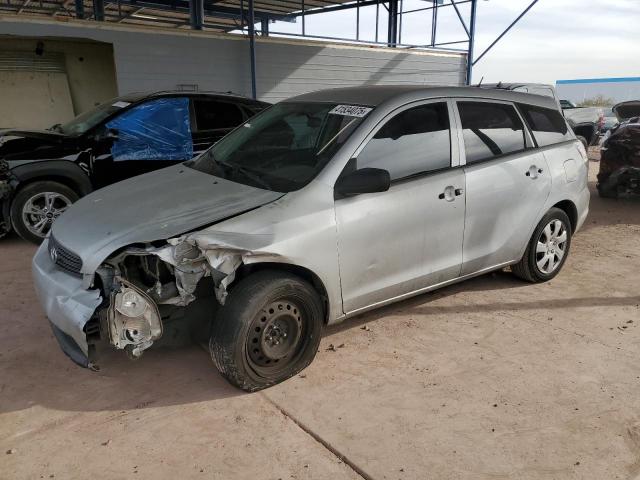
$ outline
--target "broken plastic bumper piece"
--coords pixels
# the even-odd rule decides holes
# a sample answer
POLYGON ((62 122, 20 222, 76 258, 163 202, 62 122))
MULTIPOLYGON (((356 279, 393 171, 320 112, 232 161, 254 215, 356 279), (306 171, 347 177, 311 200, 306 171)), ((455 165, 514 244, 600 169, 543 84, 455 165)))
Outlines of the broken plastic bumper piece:
POLYGON ((88 290, 83 287, 83 280, 59 269, 52 260, 48 248, 48 239, 44 240, 33 259, 32 272, 35 289, 38 297, 52 326, 54 334, 64 352, 76 363, 84 367, 91 367, 88 342, 85 329, 96 309, 103 301, 99 290, 92 289, 88 290))

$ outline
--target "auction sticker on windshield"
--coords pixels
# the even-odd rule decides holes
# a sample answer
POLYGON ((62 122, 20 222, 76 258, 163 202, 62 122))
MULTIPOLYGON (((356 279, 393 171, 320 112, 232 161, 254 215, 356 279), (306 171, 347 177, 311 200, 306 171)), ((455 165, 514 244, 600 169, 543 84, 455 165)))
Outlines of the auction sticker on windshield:
POLYGON ((363 117, 367 115, 373 108, 359 106, 347 105, 338 105, 329 112, 329 114, 358 117, 363 117))

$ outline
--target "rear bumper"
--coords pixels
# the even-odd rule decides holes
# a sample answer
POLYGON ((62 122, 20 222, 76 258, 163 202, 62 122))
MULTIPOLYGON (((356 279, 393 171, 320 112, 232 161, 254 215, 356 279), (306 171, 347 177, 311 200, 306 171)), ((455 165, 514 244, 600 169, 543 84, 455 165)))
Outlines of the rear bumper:
POLYGON ((32 274, 37 295, 47 317, 51 323, 54 334, 64 352, 77 364, 86 367, 90 366, 89 351, 85 327, 93 315, 96 309, 102 302, 102 298, 98 290, 85 290, 82 285, 82 279, 69 274, 58 269, 51 259, 48 252, 48 239, 45 239, 36 253, 32 263, 32 274))
POLYGON ((590 194, 589 188, 585 186, 585 187, 581 192, 577 201, 577 206, 578 217, 576 227, 576 232, 581 229, 588 215, 589 210, 590 194))

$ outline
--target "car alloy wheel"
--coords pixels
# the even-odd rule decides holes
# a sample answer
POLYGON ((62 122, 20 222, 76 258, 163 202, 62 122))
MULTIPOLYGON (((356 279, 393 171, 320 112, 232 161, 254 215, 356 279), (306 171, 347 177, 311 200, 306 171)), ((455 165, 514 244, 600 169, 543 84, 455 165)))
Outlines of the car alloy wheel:
POLYGON ((545 274, 552 274, 561 264, 566 252, 567 240, 568 237, 566 225, 559 219, 552 219, 541 232, 538 238, 536 246, 536 264, 538 269, 545 274))
POLYGON ((48 232, 54 220, 64 212, 71 204, 71 200, 61 193, 55 192, 40 192, 28 199, 25 203, 22 209, 22 219, 24 224, 30 232, 39 237, 44 237, 48 232))

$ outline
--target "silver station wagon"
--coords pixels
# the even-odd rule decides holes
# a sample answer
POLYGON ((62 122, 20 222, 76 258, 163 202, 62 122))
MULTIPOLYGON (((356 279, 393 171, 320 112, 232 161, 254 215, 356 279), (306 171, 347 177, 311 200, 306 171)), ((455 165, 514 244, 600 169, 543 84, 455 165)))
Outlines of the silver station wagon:
POLYGON ((162 344, 186 331, 199 342, 206 339, 215 366, 232 384, 251 392, 285 380, 306 367, 316 354, 324 326, 393 302, 509 265, 514 274, 529 282, 545 282, 558 274, 569 254, 572 235, 582 226, 588 211, 588 157, 551 98, 515 92, 467 87, 371 86, 328 90, 302 95, 272 106, 239 127, 194 160, 112 185, 82 198, 56 221, 33 260, 33 274, 38 295, 62 349, 78 364, 95 368, 96 347, 103 341, 135 358, 154 344, 162 344))

